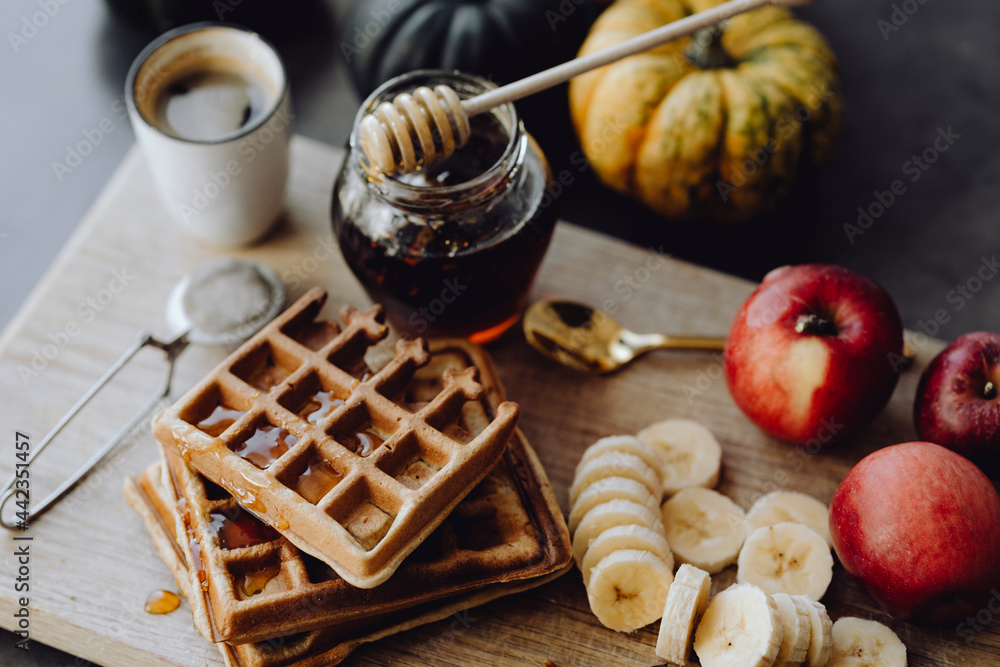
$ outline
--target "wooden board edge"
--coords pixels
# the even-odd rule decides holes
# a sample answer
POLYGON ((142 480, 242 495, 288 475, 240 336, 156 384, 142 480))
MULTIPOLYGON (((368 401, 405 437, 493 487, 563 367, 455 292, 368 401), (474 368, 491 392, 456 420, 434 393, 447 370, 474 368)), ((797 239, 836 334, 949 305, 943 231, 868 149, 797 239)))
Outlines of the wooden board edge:
MULTIPOLYGON (((45 636, 45 641, 31 639, 95 664, 107 667, 133 667, 137 664, 152 667, 162 666, 176 667, 175 663, 164 660, 159 657, 123 642, 108 634, 102 634, 96 642, 91 630, 35 609, 31 609, 30 632, 31 638, 45 636)), ((16 608, 0 598, 0 617, 7 619, 12 618, 16 608)), ((1 625, 13 633, 16 631, 5 622, 1 625)))

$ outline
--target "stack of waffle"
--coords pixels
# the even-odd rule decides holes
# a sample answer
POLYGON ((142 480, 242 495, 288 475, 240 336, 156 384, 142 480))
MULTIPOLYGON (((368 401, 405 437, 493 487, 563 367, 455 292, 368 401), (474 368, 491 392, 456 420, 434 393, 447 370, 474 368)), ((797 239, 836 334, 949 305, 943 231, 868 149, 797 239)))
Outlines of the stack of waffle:
POLYGON ((505 401, 491 364, 479 349, 465 341, 399 341, 392 359, 374 371, 365 360, 366 352, 387 334, 378 308, 363 313, 347 308, 340 314, 344 327, 316 319, 326 295, 314 289, 250 340, 154 422, 154 433, 162 448, 162 458, 126 484, 126 497, 145 523, 160 554, 191 604, 196 628, 220 647, 228 665, 336 664, 360 644, 448 616, 475 605, 541 584, 566 571, 571 560, 568 533, 542 467, 515 425, 518 406, 505 401))

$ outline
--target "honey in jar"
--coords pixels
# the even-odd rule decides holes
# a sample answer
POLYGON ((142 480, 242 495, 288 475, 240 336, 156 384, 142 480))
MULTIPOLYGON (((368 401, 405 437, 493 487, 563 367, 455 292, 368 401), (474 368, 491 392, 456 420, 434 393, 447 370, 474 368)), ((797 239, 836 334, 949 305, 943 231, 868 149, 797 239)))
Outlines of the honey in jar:
POLYGON ((524 129, 512 105, 504 105, 470 119, 471 134, 467 143, 450 157, 410 174, 385 176, 372 168, 357 145, 359 120, 380 103, 419 86, 449 85, 462 97, 471 97, 495 86, 483 78, 455 72, 418 71, 404 75, 386 83, 361 106, 351 138, 351 150, 336 181, 332 207, 333 227, 345 260, 375 302, 383 304, 390 324, 406 336, 464 336, 481 343, 494 339, 516 322, 527 301, 531 285, 547 248, 558 213, 552 197, 545 193, 552 174, 539 146, 524 129))

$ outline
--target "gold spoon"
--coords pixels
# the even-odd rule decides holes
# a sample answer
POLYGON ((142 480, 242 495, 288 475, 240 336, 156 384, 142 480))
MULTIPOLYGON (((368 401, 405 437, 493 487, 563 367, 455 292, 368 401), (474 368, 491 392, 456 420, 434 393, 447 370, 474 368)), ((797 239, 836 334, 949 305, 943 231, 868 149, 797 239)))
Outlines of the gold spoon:
POLYGON ((725 343, 725 338, 708 338, 636 333, 627 329, 604 312, 579 303, 560 300, 541 300, 529 307, 524 316, 523 329, 528 343, 545 356, 576 370, 597 373, 609 373, 627 364, 640 355, 652 349, 679 349, 722 350, 725 343))
MULTIPOLYGON (((627 329, 603 311, 578 303, 561 300, 541 300, 529 307, 524 315, 523 330, 528 343, 543 355, 573 369, 595 373, 609 373, 629 363, 639 355, 654 349, 722 350, 726 342, 724 338, 712 338, 636 333, 627 329)), ((904 336, 903 352, 904 368, 910 366, 919 351, 907 331, 904 336)))

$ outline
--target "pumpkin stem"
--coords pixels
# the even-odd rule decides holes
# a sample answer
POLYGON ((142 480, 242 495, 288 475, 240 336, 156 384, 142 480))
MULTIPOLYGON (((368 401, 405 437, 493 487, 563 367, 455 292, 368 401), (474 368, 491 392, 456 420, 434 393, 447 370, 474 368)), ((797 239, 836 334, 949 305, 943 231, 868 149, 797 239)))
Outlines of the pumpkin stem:
POLYGON ((694 34, 691 45, 686 53, 686 57, 697 67, 703 70, 725 68, 732 67, 735 63, 722 46, 722 36, 724 31, 716 26, 704 28, 694 34))

